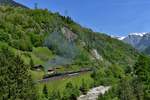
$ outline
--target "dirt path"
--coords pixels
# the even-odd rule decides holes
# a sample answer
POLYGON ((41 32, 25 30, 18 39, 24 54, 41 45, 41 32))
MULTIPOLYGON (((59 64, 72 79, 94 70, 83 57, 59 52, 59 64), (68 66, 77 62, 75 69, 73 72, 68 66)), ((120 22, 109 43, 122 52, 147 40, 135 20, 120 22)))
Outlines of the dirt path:
POLYGON ((80 98, 79 96, 77 100, 97 100, 99 95, 102 94, 102 95, 106 93, 104 92, 107 92, 110 88, 110 86, 101 86, 93 88, 91 90, 90 89, 86 95, 81 95, 80 98))

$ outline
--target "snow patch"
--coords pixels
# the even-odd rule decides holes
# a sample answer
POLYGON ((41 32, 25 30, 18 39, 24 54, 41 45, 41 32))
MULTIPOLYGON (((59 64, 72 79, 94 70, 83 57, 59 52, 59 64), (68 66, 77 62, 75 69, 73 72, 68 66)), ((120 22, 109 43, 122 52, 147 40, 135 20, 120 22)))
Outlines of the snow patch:
POLYGON ((146 33, 147 35, 147 32, 144 32, 140 33, 131 33, 128 35, 134 35, 141 36, 141 37, 145 35, 146 33))
POLYGON ((122 40, 126 38, 126 36, 115 36, 111 35, 111 38, 116 38, 114 39, 122 40))
POLYGON ((118 37, 119 40, 123 40, 127 37, 123 36, 125 37, 118 37))

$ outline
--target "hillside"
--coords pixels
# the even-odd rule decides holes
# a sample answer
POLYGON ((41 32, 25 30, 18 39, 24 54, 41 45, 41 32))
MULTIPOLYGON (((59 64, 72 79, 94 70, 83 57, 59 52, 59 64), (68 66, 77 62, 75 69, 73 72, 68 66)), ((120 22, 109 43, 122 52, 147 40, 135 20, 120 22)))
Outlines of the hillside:
MULTIPOLYGON (((5 6, 0 6, 0 43, 1 59, 3 59, 5 63, 1 62, 3 66, 8 65, 5 70, 3 75, 4 79, 3 78, 4 84, 9 84, 10 88, 13 84, 12 95, 8 93, 6 96, 7 90, 4 94, 1 90, 0 92, 6 100, 11 96, 13 97, 13 90, 17 84, 21 84, 19 74, 26 89, 21 85, 19 89, 21 88, 24 94, 20 94, 17 92, 14 93, 21 95, 18 96, 19 100, 23 95, 25 98, 30 87, 29 86, 35 85, 37 92, 35 92, 38 96, 38 100, 74 100, 80 94, 85 94, 87 90, 93 87, 100 85, 114 85, 119 84, 120 80, 126 76, 132 74, 133 67, 139 55, 138 51, 131 46, 123 42, 113 38, 103 33, 97 32, 93 32, 91 29, 83 27, 74 21, 69 17, 62 16, 58 13, 53 13, 47 10, 37 9, 36 10, 5 6), (5 82, 5 78, 12 81, 9 83, 5 82), (31 84, 30 73, 34 84, 31 84), (7 72, 11 74, 7 75, 13 76, 12 78, 6 75, 7 72), (26 81, 24 81, 22 77, 27 77, 26 81), (17 80, 13 80, 15 76, 17 76, 17 80), (22 71, 17 74, 18 69, 22 71), (30 85, 26 85, 26 82, 28 82, 30 85), (15 69, 11 69, 16 65, 15 69), (17 62, 21 62, 17 65, 17 62), (19 56, 19 58, 14 56, 19 56)), ((34 91, 30 91, 30 96, 32 97, 34 91)), ((3 68, 0 70, 4 70, 3 68)), ((16 99, 17 97, 14 97, 16 99)))
POLYGON ((86 53, 90 56, 92 55, 90 54, 93 49, 96 49, 101 56, 108 61, 112 63, 112 62, 116 62, 122 64, 122 63, 133 62, 133 60, 137 53, 135 49, 134 49, 130 46, 108 36, 104 34, 100 33, 96 33, 89 29, 83 27, 71 20, 71 18, 67 17, 60 16, 58 13, 52 13, 46 10, 29 10, 17 8, 7 7, 8 8, 1 7, 0 10, 0 19, 1 26, 0 30, 1 36, 0 38, 1 42, 5 42, 6 43, 10 46, 16 49, 23 51, 27 51, 31 52, 33 47, 40 47, 45 46, 49 48, 54 53, 61 56, 66 57, 69 55, 69 58, 73 58, 74 59, 79 56, 80 52, 82 52, 86 53), (63 31, 64 27, 67 31, 63 31))
POLYGON ((0 0, 0 5, 7 5, 17 7, 27 8, 27 7, 12 0, 0 0))

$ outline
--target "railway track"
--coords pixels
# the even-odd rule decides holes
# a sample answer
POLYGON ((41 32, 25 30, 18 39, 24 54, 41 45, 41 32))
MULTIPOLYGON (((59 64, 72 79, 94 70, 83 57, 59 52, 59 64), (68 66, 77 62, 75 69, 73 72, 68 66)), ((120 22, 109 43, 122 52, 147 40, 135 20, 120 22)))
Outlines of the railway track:
POLYGON ((87 73, 93 71, 90 69, 86 70, 82 70, 74 72, 69 72, 63 73, 59 75, 50 77, 46 77, 42 79, 37 81, 39 83, 44 83, 55 80, 60 80, 61 79, 74 77, 78 76, 82 74, 87 73))

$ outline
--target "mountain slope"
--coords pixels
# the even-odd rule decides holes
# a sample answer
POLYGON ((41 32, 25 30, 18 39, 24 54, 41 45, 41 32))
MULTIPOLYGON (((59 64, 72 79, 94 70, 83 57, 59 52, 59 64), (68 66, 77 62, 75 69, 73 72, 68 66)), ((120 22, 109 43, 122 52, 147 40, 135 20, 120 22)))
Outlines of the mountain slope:
POLYGON ((27 7, 12 0, 0 0, 0 5, 7 5, 11 6, 20 7, 27 8, 27 7))
POLYGON ((150 45, 150 33, 134 33, 130 34, 126 37, 121 40, 124 41, 126 43, 130 44, 134 47, 140 51, 144 52, 148 54, 150 54, 147 52, 150 52, 150 51, 147 51, 150 49, 148 49, 150 45))
MULTIPOLYGON (((37 93, 38 98, 34 100, 44 100, 48 99, 53 100, 74 100, 80 93, 80 91, 84 93, 90 88, 95 86, 104 85, 113 86, 113 84, 117 85, 121 78, 127 75, 131 72, 132 74, 132 67, 135 63, 139 55, 138 51, 131 46, 123 42, 113 38, 105 34, 97 32, 94 32, 90 29, 83 27, 74 21, 69 17, 62 16, 58 13, 53 13, 47 10, 37 9, 24 9, 20 7, 0 6, 0 53, 2 48, 5 53, 2 52, 6 57, 1 56, 1 59, 5 60, 7 64, 6 65, 2 63, 0 70, 5 73, 1 77, 3 87, 14 87, 15 84, 22 84, 22 77, 24 77, 24 71, 29 73, 34 81, 35 86, 35 93, 37 93), (11 62, 7 57, 12 55, 3 48, 5 48, 10 50, 14 56, 19 55, 19 61, 22 60, 20 65, 18 64, 18 60, 14 59, 15 63, 11 62), (18 76, 18 70, 14 69, 12 65, 16 66, 17 64, 18 68, 22 68, 22 64, 29 68, 28 71, 22 69, 18 76), (12 80, 7 82, 5 79, 12 80), (57 76, 63 76, 57 79, 57 76), (9 65, 9 70, 6 66, 9 65), (17 80, 13 77, 18 77, 17 80), (20 81, 20 75, 22 76, 20 81), (14 84, 11 84, 13 81, 14 84)), ((13 90, 8 95, 10 88, 7 88, 6 92, 0 91, 0 94, 3 94, 2 98, 6 96, 9 98, 13 96, 16 100, 16 96, 13 90)), ((21 98, 26 100, 27 95, 18 93, 22 97, 22 95, 26 97, 21 98)), ((24 86, 20 85, 22 90, 22 88, 28 91, 24 86)), ((27 87, 32 85, 28 84, 25 84, 27 87)), ((23 91, 19 89, 14 90, 23 91)))
POLYGON ((150 46, 146 48, 143 52, 146 54, 150 54, 150 46))
MULTIPOLYGON (((0 28, 0 41, 6 43, 10 46, 16 49, 23 51, 27 51, 32 52, 32 48, 35 47, 40 47, 45 46, 49 48, 54 54, 60 56, 64 58, 71 58, 69 59, 74 61, 72 62, 82 61, 82 62, 90 60, 94 54, 93 53, 92 51, 96 50, 99 55, 105 60, 111 63, 117 63, 122 65, 126 65, 126 63, 133 64, 134 60, 135 59, 137 54, 138 54, 136 50, 131 47, 131 46, 112 38, 111 37, 101 33, 98 33, 94 32, 90 29, 85 28, 74 22, 70 17, 66 17, 62 16, 57 13, 52 13, 47 10, 33 10, 17 8, 12 8, 6 7, 5 9, 1 7, 0 10, 1 27, 0 28), (50 41, 51 44, 47 44, 46 41, 50 41)), ((48 64, 47 62, 44 63, 48 64)))

